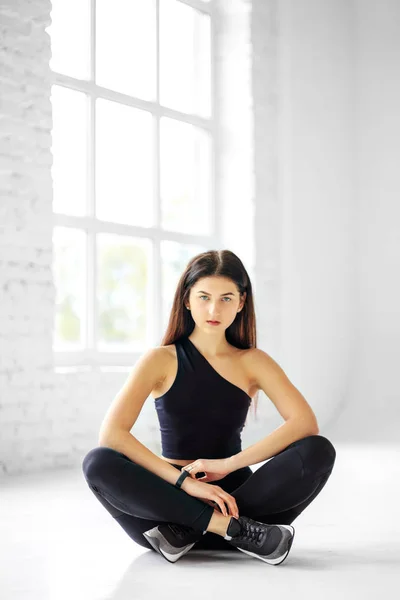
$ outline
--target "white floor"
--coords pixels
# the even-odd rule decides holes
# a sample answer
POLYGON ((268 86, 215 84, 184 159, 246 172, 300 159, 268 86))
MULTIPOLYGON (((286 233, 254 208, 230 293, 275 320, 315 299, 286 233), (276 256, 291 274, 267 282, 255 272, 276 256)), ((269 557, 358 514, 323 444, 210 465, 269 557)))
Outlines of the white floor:
POLYGON ((294 523, 296 534, 290 555, 281 566, 272 566, 239 552, 190 552, 175 564, 169 563, 158 554, 135 544, 104 509, 89 489, 79 470, 50 472, 0 480, 0 597, 5 600, 18 599, 37 600, 174 599, 178 598, 205 599, 245 598, 254 592, 257 598, 324 600, 337 599, 343 600, 374 599, 389 592, 398 598, 400 581, 400 524, 397 513, 399 509, 400 447, 348 447, 336 445, 337 457, 333 473, 321 493, 294 523))

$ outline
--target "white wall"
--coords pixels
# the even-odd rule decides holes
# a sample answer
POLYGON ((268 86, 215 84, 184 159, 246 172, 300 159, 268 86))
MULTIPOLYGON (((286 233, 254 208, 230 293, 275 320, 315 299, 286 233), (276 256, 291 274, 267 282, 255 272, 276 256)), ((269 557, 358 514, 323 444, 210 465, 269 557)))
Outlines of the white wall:
POLYGON ((335 434, 339 439, 376 440, 391 443, 400 441, 400 389, 398 379, 400 356, 400 95, 400 3, 395 0, 384 0, 378 3, 371 0, 356 0, 355 5, 355 49, 357 69, 355 87, 356 173, 357 207, 354 237, 358 242, 357 255, 357 348, 348 383, 348 397, 347 408, 336 425, 335 434))
POLYGON ((54 392, 51 344, 52 310, 55 292, 50 268, 52 253, 52 219, 51 212, 52 192, 50 172, 51 116, 49 69, 50 48, 48 39, 44 34, 45 21, 50 10, 50 2, 42 0, 39 4, 2 3, 0 7, 0 82, 1 92, 0 149, 0 422, 0 472, 11 472, 21 466, 24 461, 30 467, 31 461, 38 462, 44 450, 54 392))
MULTIPOLYGON (((253 268, 260 346, 277 359, 317 412, 322 434, 337 440, 396 439, 398 420, 396 373, 399 332, 399 238, 395 200, 398 194, 399 86, 398 70, 400 6, 395 2, 298 1, 254 1, 252 15, 247 2, 217 3, 226 20, 217 20, 219 86, 216 93, 224 119, 218 134, 217 189, 227 215, 244 200, 245 218, 237 223, 244 255, 253 268), (244 55, 235 74, 232 51, 235 34, 244 55)), ((126 378, 126 373, 89 369, 77 372, 54 372, 51 345, 55 292, 51 271, 52 195, 50 171, 51 162, 50 41, 45 29, 49 25, 50 1, 38 0, 33 4, 2 3, 0 9, 0 84, 2 89, 0 140, 0 471, 3 475, 49 467, 79 465, 85 453, 97 443, 98 428, 108 405, 126 378)), ((261 395, 258 422, 244 429, 244 447, 282 422, 270 403, 261 395)), ((159 435, 154 407, 149 400, 138 420, 135 435, 155 452, 160 453, 159 435)), ((223 238, 240 255, 242 246, 230 237, 231 229, 222 226, 223 238)))
POLYGON ((400 4, 395 1, 302 1, 286 0, 278 4, 280 75, 280 188, 283 211, 282 262, 283 305, 282 316, 282 360, 287 372, 312 405, 319 418, 321 433, 329 436, 332 441, 399 442, 399 394, 396 378, 399 357, 400 303, 399 153, 400 99, 400 4))
POLYGON ((279 162, 282 211, 282 359, 287 373, 308 400, 317 414, 321 434, 329 435, 331 422, 349 401, 349 382, 356 354, 357 334, 357 196, 355 184, 355 73, 353 5, 345 0, 311 0, 299 2, 287 0, 279 4, 279 51, 280 145, 279 162))

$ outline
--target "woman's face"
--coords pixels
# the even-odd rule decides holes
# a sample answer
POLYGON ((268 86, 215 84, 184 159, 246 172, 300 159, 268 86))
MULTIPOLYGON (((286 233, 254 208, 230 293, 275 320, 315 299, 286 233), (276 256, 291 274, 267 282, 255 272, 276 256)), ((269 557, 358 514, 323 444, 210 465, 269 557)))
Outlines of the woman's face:
POLYGON ((234 320, 238 311, 242 309, 245 298, 245 294, 242 300, 237 288, 233 281, 224 277, 214 276, 201 278, 190 290, 189 305, 193 319, 198 326, 202 328, 214 328, 217 332, 228 328, 234 320), (216 326, 210 324, 206 321, 219 321, 220 324, 216 326))

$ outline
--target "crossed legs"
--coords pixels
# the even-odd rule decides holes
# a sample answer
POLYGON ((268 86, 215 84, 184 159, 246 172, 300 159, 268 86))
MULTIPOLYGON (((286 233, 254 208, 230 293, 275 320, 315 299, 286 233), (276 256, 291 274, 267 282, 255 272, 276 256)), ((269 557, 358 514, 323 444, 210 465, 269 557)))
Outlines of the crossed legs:
MULTIPOLYGON (((95 447, 85 456, 82 465, 83 472, 89 487, 106 509, 133 540, 143 547, 152 549, 143 536, 143 532, 164 522, 180 523, 202 531, 206 529, 214 510, 211 506, 179 489, 117 451, 104 447, 95 447)), ((247 467, 234 472, 215 483, 235 497, 240 515, 244 515, 264 523, 291 524, 315 498, 325 485, 333 469, 336 453, 334 445, 322 435, 311 435, 294 442, 253 472, 247 467)), ((192 549, 236 549, 220 536, 208 531, 192 549)))

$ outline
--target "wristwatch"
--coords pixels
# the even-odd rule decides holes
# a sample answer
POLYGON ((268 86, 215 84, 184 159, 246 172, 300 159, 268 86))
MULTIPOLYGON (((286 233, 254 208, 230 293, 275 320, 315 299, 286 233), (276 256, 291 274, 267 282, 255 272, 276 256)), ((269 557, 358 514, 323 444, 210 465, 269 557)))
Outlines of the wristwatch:
POLYGON ((183 470, 180 475, 175 485, 176 488, 181 488, 181 486, 186 477, 190 476, 189 475, 188 471, 183 470))

